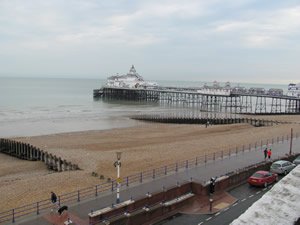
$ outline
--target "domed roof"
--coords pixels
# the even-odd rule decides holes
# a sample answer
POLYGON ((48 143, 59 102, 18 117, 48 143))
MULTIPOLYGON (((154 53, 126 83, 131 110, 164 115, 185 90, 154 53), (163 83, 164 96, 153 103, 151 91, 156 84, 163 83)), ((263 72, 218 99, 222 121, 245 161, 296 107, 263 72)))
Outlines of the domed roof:
POLYGON ((129 74, 136 74, 136 70, 133 64, 129 72, 129 74))

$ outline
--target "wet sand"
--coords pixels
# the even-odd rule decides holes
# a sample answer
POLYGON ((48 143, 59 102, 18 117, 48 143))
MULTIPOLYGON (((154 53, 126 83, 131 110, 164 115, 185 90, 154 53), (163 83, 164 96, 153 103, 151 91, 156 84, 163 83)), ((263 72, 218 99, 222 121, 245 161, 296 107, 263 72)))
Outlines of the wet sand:
POLYGON ((148 170, 217 151, 225 150, 246 144, 258 142, 274 137, 290 134, 291 128, 300 134, 300 116, 270 116, 262 118, 292 122, 288 124, 284 124, 270 127, 254 127, 248 124, 218 125, 211 126, 207 128, 203 125, 190 125, 145 123, 140 126, 108 130, 65 133, 32 137, 15 138, 13 139, 31 144, 74 163, 78 164, 81 169, 77 171, 55 172, 48 170, 43 162, 32 162, 20 160, 0 153, 0 211, 6 210, 45 199, 50 198, 50 191, 54 191, 59 195, 104 182, 98 178, 91 176, 92 172, 96 172, 100 175, 104 175, 105 179, 109 178, 116 179, 116 170, 113 165, 117 151, 122 151, 122 162, 121 177, 123 177, 148 170))

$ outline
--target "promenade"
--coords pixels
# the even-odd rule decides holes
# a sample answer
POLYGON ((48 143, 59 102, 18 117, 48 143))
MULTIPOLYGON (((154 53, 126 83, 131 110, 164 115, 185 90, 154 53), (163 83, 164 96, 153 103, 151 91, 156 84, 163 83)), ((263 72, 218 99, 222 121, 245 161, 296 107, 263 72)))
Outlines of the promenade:
MULTIPOLYGON (((175 172, 155 178, 144 179, 142 183, 137 183, 133 184, 128 187, 125 185, 121 187, 120 198, 121 202, 133 198, 133 199, 144 196, 149 192, 150 193, 167 188, 192 179, 201 182, 206 182, 212 177, 218 177, 230 172, 234 172, 239 169, 264 161, 264 155, 263 150, 266 146, 259 147, 236 154, 233 153, 229 156, 208 161, 204 164, 199 164, 195 167, 185 169, 181 169, 175 172)), ((108 191, 97 196, 86 199, 82 199, 80 202, 68 204, 69 208, 68 213, 59 218, 57 213, 50 213, 50 211, 44 211, 37 215, 21 218, 15 221, 15 223, 5 223, 7 224, 30 225, 39 225, 64 224, 68 217, 72 220, 74 224, 83 225, 88 225, 88 213, 109 206, 116 203, 116 192, 108 191)), ((267 147, 272 149, 272 158, 273 160, 286 155, 290 150, 290 140, 284 140, 284 142, 269 144, 267 147)), ((300 138, 296 139, 293 139, 293 144, 292 153, 300 153, 300 138)))

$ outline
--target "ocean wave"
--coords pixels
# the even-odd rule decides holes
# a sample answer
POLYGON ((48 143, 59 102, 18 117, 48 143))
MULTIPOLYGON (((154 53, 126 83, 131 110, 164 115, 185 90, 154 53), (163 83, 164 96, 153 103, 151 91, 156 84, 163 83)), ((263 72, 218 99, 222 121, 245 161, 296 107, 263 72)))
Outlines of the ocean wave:
POLYGON ((58 105, 57 107, 59 108, 72 107, 82 107, 82 105, 58 105))

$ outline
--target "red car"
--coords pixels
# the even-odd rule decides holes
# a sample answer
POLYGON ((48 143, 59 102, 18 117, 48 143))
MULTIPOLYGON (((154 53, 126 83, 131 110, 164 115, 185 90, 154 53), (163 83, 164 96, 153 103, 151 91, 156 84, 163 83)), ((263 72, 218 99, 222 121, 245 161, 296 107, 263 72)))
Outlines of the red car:
POLYGON ((256 171, 248 180, 248 182, 250 185, 261 186, 267 187, 270 184, 276 181, 278 181, 278 174, 267 171, 256 171))

